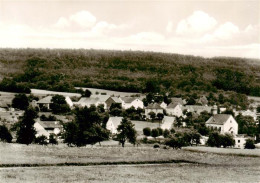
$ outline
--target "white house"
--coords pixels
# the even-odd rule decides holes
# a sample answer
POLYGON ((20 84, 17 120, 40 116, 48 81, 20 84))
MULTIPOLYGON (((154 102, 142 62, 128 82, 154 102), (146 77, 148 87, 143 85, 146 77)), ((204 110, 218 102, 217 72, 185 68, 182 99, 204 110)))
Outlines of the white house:
POLYGON ((205 111, 209 113, 211 113, 212 109, 212 107, 206 106, 192 105, 185 105, 187 106, 182 106, 182 109, 183 111, 186 110, 189 112, 200 114, 201 112, 205 111))
POLYGON ((163 108, 157 103, 152 103, 154 104, 149 104, 145 109, 145 113, 146 117, 150 118, 150 117, 149 113, 152 112, 154 112, 157 116, 158 113, 162 113, 163 115, 163 108))
POLYGON ((143 109, 144 108, 143 101, 138 98, 132 97, 122 97, 120 98, 122 102, 122 107, 123 109, 127 109, 133 107, 136 109, 139 108, 143 109))
POLYGON ((220 132, 220 134, 231 133, 229 134, 237 135, 238 133, 238 124, 235 119, 234 119, 232 115, 226 114, 217 114, 213 116, 212 116, 207 120, 206 125, 209 128, 213 130, 216 130, 220 132))
POLYGON ((252 110, 243 110, 239 111, 233 110, 234 114, 235 112, 235 116, 236 116, 240 114, 243 116, 249 116, 253 117, 253 118, 256 122, 257 118, 257 114, 256 110, 250 111, 252 110))
POLYGON ((172 116, 176 116, 179 117, 183 115, 182 110, 181 104, 177 103, 171 103, 167 106, 166 110, 167 114, 172 116))
POLYGON ((106 125, 106 129, 110 130, 112 134, 116 134, 117 133, 117 129, 119 125, 122 121, 123 117, 109 117, 109 118, 106 125))
POLYGON ((41 120, 34 122, 34 128, 35 128, 37 133, 36 136, 37 137, 43 135, 47 137, 48 139, 50 135, 51 134, 55 134, 55 135, 59 134, 62 130, 62 125, 60 125, 59 121, 39 121, 41 120))
POLYGON ((162 121, 161 127, 163 130, 168 129, 169 130, 173 128, 174 120, 175 122, 175 117, 165 116, 164 117, 162 121))
POLYGON ((78 102, 74 102, 75 107, 76 106, 83 107, 90 107, 92 105, 96 106, 96 107, 101 104, 103 104, 105 109, 107 108, 107 104, 106 103, 99 100, 99 98, 92 98, 82 97, 78 102))
POLYGON ((161 102, 160 105, 163 109, 166 109, 167 105, 165 102, 161 102))
POLYGON ((237 148, 244 149, 246 141, 248 138, 244 137, 244 135, 236 135, 238 136, 234 137, 235 143, 235 148, 237 148))

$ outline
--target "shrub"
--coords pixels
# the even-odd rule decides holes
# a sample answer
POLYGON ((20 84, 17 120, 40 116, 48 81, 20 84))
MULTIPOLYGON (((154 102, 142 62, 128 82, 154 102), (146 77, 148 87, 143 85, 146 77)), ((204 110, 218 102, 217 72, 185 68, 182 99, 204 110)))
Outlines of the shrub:
POLYGON ((248 139, 246 140, 245 149, 255 149, 254 141, 252 139, 248 139))
POLYGON ((159 134, 160 135, 158 136, 163 135, 163 129, 161 128, 157 128, 159 134))
POLYGON ((170 131, 167 129, 165 129, 163 133, 164 138, 168 138, 170 135, 170 131))
POLYGON ((153 148, 160 148, 160 145, 158 144, 154 144, 153 148))
POLYGON ((159 136, 159 132, 158 129, 152 129, 151 134, 151 136, 155 138, 159 136))
POLYGON ((49 139, 49 143, 53 145, 57 145, 58 143, 58 142, 55 137, 54 134, 50 134, 49 139))
POLYGON ((11 134, 5 125, 1 125, 0 128, 0 139, 1 141, 10 143, 12 140, 12 135, 11 134))
POLYGON ((35 138, 35 143, 38 144, 43 145, 47 145, 48 144, 47 139, 47 137, 43 135, 39 136, 35 138))
POLYGON ((151 129, 148 127, 147 127, 143 129, 143 134, 146 136, 151 136, 151 129))

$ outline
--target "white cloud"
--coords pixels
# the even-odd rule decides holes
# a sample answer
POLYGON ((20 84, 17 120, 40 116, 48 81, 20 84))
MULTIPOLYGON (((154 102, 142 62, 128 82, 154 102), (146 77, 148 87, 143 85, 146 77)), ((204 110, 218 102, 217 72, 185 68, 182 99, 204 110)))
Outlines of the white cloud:
POLYGON ((70 24, 70 23, 66 18, 62 17, 60 17, 58 21, 54 26, 60 28, 64 28, 69 26, 70 24))
POLYGON ((166 27, 166 31, 169 33, 171 33, 173 29, 173 25, 172 21, 169 21, 166 27))
POLYGON ((180 21, 177 26, 176 33, 179 35, 192 35, 196 34, 203 33, 212 29, 213 28, 214 28, 217 23, 217 22, 214 18, 209 16, 207 13, 200 11, 195 11, 192 15, 187 18, 180 21))
POLYGON ((86 11, 82 11, 78 12, 74 14, 69 17, 69 20, 74 22, 83 27, 87 27, 87 28, 92 26, 94 25, 96 21, 96 17, 91 14, 90 12, 86 11))
POLYGON ((227 39, 231 38, 236 34, 240 32, 238 27, 232 23, 230 22, 226 22, 226 23, 222 25, 216 30, 215 29, 214 35, 216 38, 223 39, 227 39))

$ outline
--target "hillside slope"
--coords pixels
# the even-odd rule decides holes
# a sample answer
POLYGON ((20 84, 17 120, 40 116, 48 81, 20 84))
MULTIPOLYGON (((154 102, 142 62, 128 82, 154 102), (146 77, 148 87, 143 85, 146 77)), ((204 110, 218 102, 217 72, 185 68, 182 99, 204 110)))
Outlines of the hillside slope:
POLYGON ((218 90, 233 91, 249 95, 260 96, 260 60, 239 58, 206 58, 173 54, 133 51, 116 51, 94 50, 87 50, 81 49, 75 50, 53 49, 0 49, 0 78, 2 81, 0 84, 0 90, 8 91, 12 91, 15 87, 19 89, 25 87, 63 91, 73 91, 75 86, 100 88, 109 89, 120 91, 139 92, 172 92, 176 93, 183 92, 215 92, 218 90))

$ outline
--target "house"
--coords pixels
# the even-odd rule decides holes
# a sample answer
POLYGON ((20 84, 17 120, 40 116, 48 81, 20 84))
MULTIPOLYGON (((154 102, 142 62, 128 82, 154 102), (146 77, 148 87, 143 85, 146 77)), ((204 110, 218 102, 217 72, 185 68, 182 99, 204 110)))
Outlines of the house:
POLYGON ((50 110, 50 105, 52 102, 51 103, 52 96, 48 96, 46 97, 45 97, 41 99, 37 102, 37 104, 40 109, 45 108, 48 110, 50 110))
POLYGON ((165 102, 161 102, 160 105, 163 109, 166 109, 167 105, 165 102))
POLYGON ((235 142, 235 146, 233 147, 237 148, 244 149, 246 141, 248 138, 247 138, 243 135, 238 135, 234 138, 235 142))
POLYGON ((34 123, 34 128, 35 128, 37 133, 36 136, 37 137, 43 135, 47 137, 48 139, 50 135, 51 134, 55 134, 55 135, 59 134, 62 130, 62 125, 58 122, 60 121, 41 121, 39 120, 34 123))
POLYGON ((157 103, 151 103, 153 104, 149 104, 145 109, 145 113, 146 117, 150 118, 150 117, 149 113, 152 112, 154 112, 157 116, 158 113, 162 113, 163 115, 163 108, 157 103))
MULTIPOLYGON (((45 97, 36 102, 38 106, 40 109, 45 108, 48 110, 50 110, 50 106, 52 102, 52 97, 54 96, 49 96, 45 97)), ((74 104, 73 103, 71 99, 69 98, 71 97, 66 96, 65 99, 66 103, 68 104, 70 108, 72 108, 74 104)))
POLYGON ((233 110, 234 114, 235 112, 235 116, 236 116, 240 114, 243 116, 251 116, 254 120, 255 122, 257 119, 257 114, 256 110, 250 111, 252 110, 243 110, 239 111, 233 110))
POLYGON ((171 103, 167 106, 166 111, 166 112, 168 115, 175 116, 179 117, 183 115, 182 111, 182 107, 181 104, 177 103, 171 103))
POLYGON ((110 97, 104 102, 106 102, 107 108, 108 110, 114 102, 114 104, 117 103, 122 105, 122 100, 121 100, 117 97, 110 97))
POLYGON ((215 115, 210 117, 206 122, 206 127, 210 128, 210 129, 219 131, 221 135, 222 134, 229 133, 235 135, 239 134, 238 133, 238 124, 235 119, 234 119, 232 115, 226 114, 217 114, 215 115))
POLYGON ((122 107, 123 109, 127 109, 133 107, 136 109, 139 108, 143 109, 144 108, 143 101, 138 98, 132 97, 122 97, 120 98, 122 102, 122 107))
POLYGON ((162 121, 161 127, 163 130, 168 129, 169 130, 173 128, 174 120, 175 122, 175 117, 165 116, 164 117, 162 121))
POLYGON ((187 106, 183 106, 182 109, 183 111, 186 110, 189 112, 195 113, 199 115, 200 115, 201 112, 205 111, 209 113, 211 113, 212 109, 212 107, 206 106, 192 105, 185 105, 187 106))
POLYGON ((122 122, 123 118, 124 117, 110 117, 107 122, 106 127, 106 129, 110 130, 112 134, 116 134, 117 133, 117 129, 120 123, 122 122))
POLYGON ((91 95, 90 98, 94 98, 98 99, 99 104, 103 104, 104 105, 104 109, 108 109, 106 102, 110 97, 110 95, 91 95))

